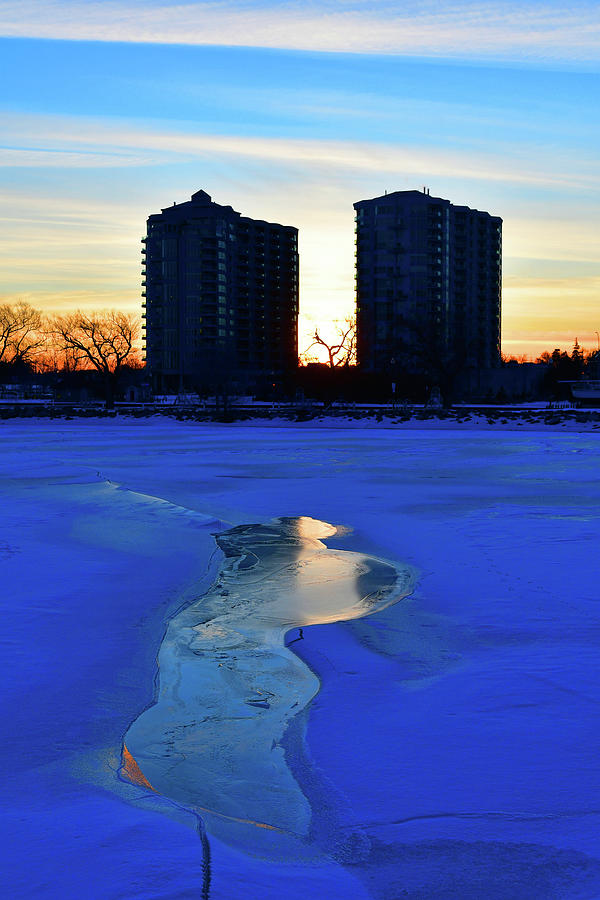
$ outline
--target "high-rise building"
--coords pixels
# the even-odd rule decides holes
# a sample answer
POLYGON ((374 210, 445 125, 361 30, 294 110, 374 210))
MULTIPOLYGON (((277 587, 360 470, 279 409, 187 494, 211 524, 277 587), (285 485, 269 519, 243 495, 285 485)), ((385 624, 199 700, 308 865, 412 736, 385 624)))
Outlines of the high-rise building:
POLYGON ((357 344, 358 362, 364 371, 394 374, 399 371, 426 373, 438 368, 495 367, 500 361, 501 267, 502 219, 431 195, 425 190, 395 192, 355 203, 356 221, 357 344))
POLYGON ((279 381, 297 366, 298 266, 297 229, 244 217, 230 207, 214 203, 203 190, 193 194, 190 201, 173 205, 148 218, 143 254, 144 313, 146 322, 146 359, 155 393, 189 390, 217 390, 226 383, 229 389, 251 390, 265 383, 279 381))

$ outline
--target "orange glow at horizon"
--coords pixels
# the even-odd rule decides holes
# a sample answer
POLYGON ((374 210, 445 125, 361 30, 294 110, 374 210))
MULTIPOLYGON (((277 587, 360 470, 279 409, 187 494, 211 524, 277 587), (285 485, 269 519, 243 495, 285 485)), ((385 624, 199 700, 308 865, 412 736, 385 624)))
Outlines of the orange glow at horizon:
MULTIPOLYGON (((528 218, 521 212, 509 215, 497 198, 488 204, 493 213, 504 213, 503 254, 502 349, 505 354, 527 355, 535 360, 544 350, 571 349, 576 338, 584 349, 597 350, 596 330, 600 330, 599 292, 600 288, 594 225, 587 211, 580 222, 550 205, 547 209, 537 205, 528 218)), ((49 315, 81 310, 87 312, 112 309, 141 314, 139 236, 147 209, 115 210, 125 217, 117 241, 111 234, 110 206, 100 205, 87 211, 90 218, 97 214, 99 221, 74 224, 70 218, 52 223, 51 238, 62 250, 62 258, 48 259, 48 229, 32 224, 33 234, 20 240, 10 233, 4 272, 5 286, 0 302, 13 303, 22 299, 49 315), (18 290, 27 271, 27 288, 18 290), (110 265, 106 265, 106 252, 110 252, 110 265)), ((358 186, 341 181, 325 189, 317 177, 291 189, 284 199, 266 197, 264 215, 272 221, 292 220, 299 229, 300 255, 299 353, 309 348, 316 328, 325 340, 334 340, 337 322, 341 322, 354 311, 354 245, 353 218, 348 207, 351 198, 366 193, 358 186), (321 205, 317 218, 311 200, 318 189, 321 205)), ((255 214, 256 197, 248 193, 231 199, 235 207, 255 214)), ((454 199, 471 196, 466 188, 442 192, 454 199)), ((325 349, 314 346, 310 355, 326 361, 325 349)), ((229 200, 225 186, 215 200, 229 200)), ((75 213, 81 210, 74 200, 69 201, 75 213)), ((33 210, 26 206, 24 213, 33 219, 33 210)))

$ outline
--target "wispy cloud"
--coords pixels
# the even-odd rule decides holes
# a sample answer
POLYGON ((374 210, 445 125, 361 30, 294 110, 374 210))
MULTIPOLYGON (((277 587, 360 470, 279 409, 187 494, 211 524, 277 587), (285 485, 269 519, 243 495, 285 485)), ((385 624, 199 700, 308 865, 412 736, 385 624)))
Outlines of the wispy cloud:
POLYGON ((153 163, 153 158, 147 156, 137 155, 131 153, 97 152, 77 150, 18 147, 0 147, 0 167, 23 168, 111 168, 129 166, 149 165, 153 163))
POLYGON ((520 146, 512 155, 506 147, 502 152, 469 152, 462 150, 410 144, 391 144, 362 141, 337 141, 187 133, 169 124, 168 130, 153 129, 143 125, 124 125, 121 121, 7 113, 2 117, 10 146, 0 152, 0 165, 41 167, 58 166, 83 168, 138 166, 229 157, 256 161, 265 166, 293 166, 314 174, 375 172, 382 176, 427 178, 433 172, 437 178, 455 178, 520 185, 586 190, 600 186, 600 175, 596 161, 581 157, 575 170, 569 157, 547 151, 545 157, 532 160, 520 146))
POLYGON ((575 4, 527 1, 472 3, 465 0, 454 4, 345 2, 329 0, 313 3, 221 2, 155 3, 137 0, 22 0, 0 3, 0 35, 9 36, 80 40, 142 42, 171 44, 247 46, 315 51, 419 55, 446 58, 575 61, 597 63, 600 31, 599 5, 581 0, 575 4))

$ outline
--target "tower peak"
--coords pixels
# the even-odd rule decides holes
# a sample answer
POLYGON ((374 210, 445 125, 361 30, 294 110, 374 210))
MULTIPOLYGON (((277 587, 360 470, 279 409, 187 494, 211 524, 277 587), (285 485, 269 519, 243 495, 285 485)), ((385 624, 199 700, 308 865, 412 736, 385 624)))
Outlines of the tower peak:
POLYGON ((208 193, 201 189, 193 194, 191 198, 192 201, 198 203, 208 203, 212 202, 211 196, 208 193))

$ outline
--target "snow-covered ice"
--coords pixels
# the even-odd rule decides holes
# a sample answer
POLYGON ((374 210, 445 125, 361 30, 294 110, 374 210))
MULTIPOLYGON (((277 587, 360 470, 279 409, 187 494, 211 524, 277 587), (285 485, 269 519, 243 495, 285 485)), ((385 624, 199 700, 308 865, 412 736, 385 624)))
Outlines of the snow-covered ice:
MULTIPOLYGON (((124 420, 14 420, 2 423, 0 562, 3 574, 3 835, 3 889, 8 897, 183 898, 375 897, 380 898, 600 898, 600 753, 598 646, 600 636, 598 435, 591 432, 473 430, 256 424, 220 425, 124 420), (324 540, 328 548, 382 559, 417 572, 413 594, 363 619, 304 626, 304 639, 290 646, 320 680, 320 690, 273 743, 307 821, 306 855, 251 837, 260 830, 233 821, 217 828, 181 796, 170 797, 118 776, 124 736, 155 709, 156 663, 168 622, 174 623, 213 586, 223 559, 212 534, 232 527, 301 516, 343 527, 324 540)), ((245 777, 236 747, 231 782, 245 777)))

